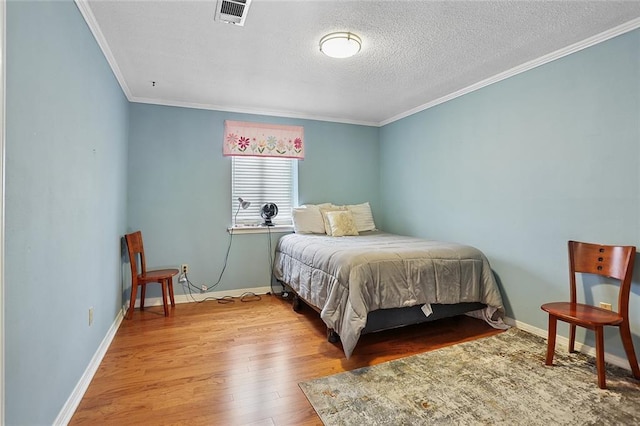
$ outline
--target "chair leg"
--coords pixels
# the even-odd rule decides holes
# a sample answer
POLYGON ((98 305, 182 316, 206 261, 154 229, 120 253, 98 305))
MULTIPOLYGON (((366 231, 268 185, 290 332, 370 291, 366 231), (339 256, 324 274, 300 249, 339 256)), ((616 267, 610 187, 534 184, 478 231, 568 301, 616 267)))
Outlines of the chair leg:
POLYGON ((630 331, 630 327, 628 321, 624 321, 620 326, 620 332, 622 341, 633 375, 635 379, 640 379, 640 370, 633 345, 632 336, 630 331))
POLYGON ((167 301, 167 283, 166 279, 161 281, 162 292, 163 304, 164 312, 165 316, 169 316, 168 306, 167 301))
POLYGON ((596 361, 598 380, 598 386, 602 389, 606 389, 606 385, 604 355, 604 328, 601 326, 594 329, 595 333, 596 341, 596 361))
POLYGON ((138 285, 136 280, 134 279, 132 283, 131 292, 130 302, 128 311, 127 312, 127 319, 132 319, 134 309, 135 305, 135 300, 137 295, 137 291, 138 285))
POLYGON ((168 280, 168 284, 169 294, 172 308, 173 307, 175 307, 175 301, 174 294, 173 283, 172 278, 169 278, 168 280))
POLYGON ((549 315, 548 326, 548 342, 546 358, 545 363, 547 365, 553 365, 553 361, 555 349, 556 335, 557 323, 557 319, 554 315, 549 315))
POLYGON ((575 351, 575 347, 576 329, 576 325, 570 323, 569 328, 569 349, 568 347, 569 353, 574 353, 575 351))
POLYGON ((146 284, 142 284, 141 287, 141 297, 140 306, 140 310, 144 310, 145 297, 146 291, 146 284))

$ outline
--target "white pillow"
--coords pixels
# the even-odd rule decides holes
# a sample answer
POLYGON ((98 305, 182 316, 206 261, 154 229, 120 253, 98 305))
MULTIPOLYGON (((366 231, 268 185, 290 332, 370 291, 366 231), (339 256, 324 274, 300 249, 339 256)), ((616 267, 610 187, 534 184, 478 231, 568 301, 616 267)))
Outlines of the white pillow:
POLYGON ((355 236, 359 235, 356 226, 352 213, 348 209, 343 211, 330 211, 325 214, 328 221, 332 236, 336 237, 345 236, 355 236))
POLYGON ((346 207, 352 212, 353 216, 358 232, 371 231, 376 229, 369 201, 361 204, 355 205, 347 205, 346 207))
POLYGON ((295 233, 320 234, 325 234, 325 228, 324 221, 319 207, 314 205, 300 206, 302 207, 293 208, 292 214, 294 229, 295 233))
MULTIPOLYGON (((331 203, 320 203, 322 204, 317 204, 316 206, 321 209, 324 208, 336 207, 331 203)), ((312 204, 311 206, 313 206, 312 204)))

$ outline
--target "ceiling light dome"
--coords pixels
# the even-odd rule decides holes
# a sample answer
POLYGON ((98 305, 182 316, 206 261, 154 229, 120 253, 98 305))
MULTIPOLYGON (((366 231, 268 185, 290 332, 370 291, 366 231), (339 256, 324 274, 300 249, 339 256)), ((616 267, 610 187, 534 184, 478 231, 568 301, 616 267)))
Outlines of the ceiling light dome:
POLYGON ((333 58, 345 58, 353 56, 361 50, 361 39, 355 34, 348 32, 335 32, 325 35, 320 41, 320 51, 326 55, 333 58))

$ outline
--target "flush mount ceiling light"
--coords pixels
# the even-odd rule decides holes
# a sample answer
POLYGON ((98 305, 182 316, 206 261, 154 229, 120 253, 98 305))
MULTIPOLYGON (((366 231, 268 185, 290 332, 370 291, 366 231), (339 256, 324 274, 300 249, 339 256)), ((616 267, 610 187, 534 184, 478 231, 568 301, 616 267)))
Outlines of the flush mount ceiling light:
POLYGON ((325 35, 320 41, 320 51, 326 55, 333 58, 345 58, 353 56, 361 50, 361 39, 355 34, 348 32, 336 32, 325 35))

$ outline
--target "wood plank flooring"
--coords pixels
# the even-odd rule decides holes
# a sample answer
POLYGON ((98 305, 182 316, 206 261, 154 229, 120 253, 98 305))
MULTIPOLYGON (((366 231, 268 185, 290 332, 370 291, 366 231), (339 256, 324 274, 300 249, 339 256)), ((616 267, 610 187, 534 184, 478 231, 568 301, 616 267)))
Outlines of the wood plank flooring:
POLYGON ((322 425, 319 419, 298 386, 299 382, 436 349, 453 344, 499 333, 482 321, 464 316, 362 336, 350 360, 345 359, 340 344, 327 343, 325 327, 318 314, 304 305, 300 313, 292 312, 291 301, 263 294, 261 300, 220 304, 216 301, 176 305, 168 318, 163 316, 161 306, 147 308, 144 312, 136 310, 132 320, 124 320, 72 420, 71 425, 99 424, 130 425, 322 425))

